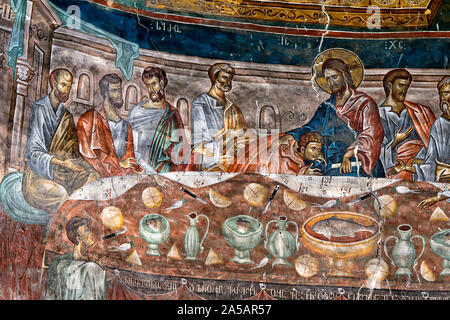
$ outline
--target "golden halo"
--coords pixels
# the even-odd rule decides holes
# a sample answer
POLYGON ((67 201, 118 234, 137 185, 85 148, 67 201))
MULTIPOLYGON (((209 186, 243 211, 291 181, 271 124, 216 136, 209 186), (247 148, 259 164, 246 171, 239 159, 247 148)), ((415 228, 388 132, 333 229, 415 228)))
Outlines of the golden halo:
POLYGON ((356 88, 360 85, 364 76, 364 67, 362 62, 356 54, 349 50, 341 48, 333 48, 324 51, 318 54, 314 60, 312 67, 312 75, 317 85, 323 90, 329 93, 331 93, 327 80, 323 77, 322 72, 322 66, 325 61, 329 59, 339 59, 343 61, 349 67, 351 74, 353 82, 356 88))

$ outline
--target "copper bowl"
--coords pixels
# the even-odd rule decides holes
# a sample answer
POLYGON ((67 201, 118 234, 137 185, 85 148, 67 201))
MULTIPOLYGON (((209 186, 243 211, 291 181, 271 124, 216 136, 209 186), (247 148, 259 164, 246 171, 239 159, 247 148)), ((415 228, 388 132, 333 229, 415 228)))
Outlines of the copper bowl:
POLYGON ((337 211, 324 213, 310 217, 302 226, 300 231, 304 244, 313 251, 327 258, 331 268, 330 275, 335 276, 352 276, 353 259, 366 256, 372 253, 376 248, 381 236, 381 231, 378 222, 372 218, 368 216, 356 213, 350 212, 337 211), (345 220, 353 219, 353 221, 364 226, 375 224, 377 230, 373 234, 363 233, 358 237, 353 238, 347 237, 339 239, 335 238, 326 239, 312 231, 312 227, 317 223, 332 217, 334 217, 345 220))

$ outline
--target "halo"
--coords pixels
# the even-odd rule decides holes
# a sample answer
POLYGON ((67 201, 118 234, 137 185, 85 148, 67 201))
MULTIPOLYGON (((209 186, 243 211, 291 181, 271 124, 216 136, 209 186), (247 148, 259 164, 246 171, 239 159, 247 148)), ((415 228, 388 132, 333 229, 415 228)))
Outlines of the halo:
POLYGON ((331 93, 327 80, 323 77, 322 72, 322 66, 325 61, 332 58, 342 60, 349 67, 351 74, 353 82, 356 88, 359 86, 363 79, 364 75, 364 67, 362 62, 356 54, 349 50, 341 48, 333 48, 324 51, 318 54, 315 58, 312 67, 312 75, 315 79, 316 84, 323 90, 329 93, 331 93))

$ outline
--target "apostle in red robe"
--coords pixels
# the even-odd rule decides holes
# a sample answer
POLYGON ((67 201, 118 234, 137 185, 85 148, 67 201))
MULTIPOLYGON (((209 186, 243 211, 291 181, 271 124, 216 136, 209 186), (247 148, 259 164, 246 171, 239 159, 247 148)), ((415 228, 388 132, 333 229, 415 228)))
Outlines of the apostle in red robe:
POLYGON ((131 174, 137 173, 143 170, 137 165, 134 154, 133 135, 130 125, 121 117, 120 109, 123 104, 123 100, 121 96, 121 89, 122 79, 116 74, 106 74, 100 81, 99 85, 102 96, 104 100, 102 107, 99 111, 92 109, 83 114, 80 118, 77 125, 77 133, 79 141, 79 150, 82 155, 95 169, 100 174, 101 178, 131 174))
POLYGON ((385 133, 385 137, 382 146, 381 159, 386 171, 393 173, 395 178, 402 179, 412 180, 412 173, 405 171, 398 173, 389 170, 398 162, 402 163, 406 165, 420 164, 425 156, 430 137, 431 127, 436 118, 431 109, 427 106, 415 103, 405 100, 408 89, 412 80, 411 74, 406 69, 395 69, 388 72, 383 79, 383 86, 386 94, 386 98, 380 105, 379 109, 381 118, 385 133))

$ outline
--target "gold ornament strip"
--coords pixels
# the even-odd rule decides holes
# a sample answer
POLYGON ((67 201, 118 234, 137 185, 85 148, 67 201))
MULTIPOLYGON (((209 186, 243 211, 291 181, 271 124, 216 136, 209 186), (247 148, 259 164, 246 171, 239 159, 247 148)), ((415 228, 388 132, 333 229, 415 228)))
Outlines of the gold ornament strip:
POLYGON ((319 24, 326 25, 329 18, 330 25, 345 26, 374 29, 374 24, 380 28, 389 27, 426 27, 430 25, 443 0, 338 0, 270 1, 196 0, 192 1, 184 0, 147 0, 146 4, 148 8, 162 8, 216 16, 263 20, 307 24, 319 24))

